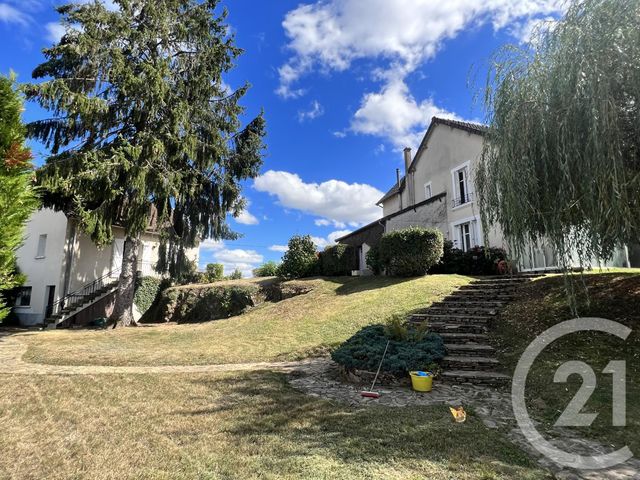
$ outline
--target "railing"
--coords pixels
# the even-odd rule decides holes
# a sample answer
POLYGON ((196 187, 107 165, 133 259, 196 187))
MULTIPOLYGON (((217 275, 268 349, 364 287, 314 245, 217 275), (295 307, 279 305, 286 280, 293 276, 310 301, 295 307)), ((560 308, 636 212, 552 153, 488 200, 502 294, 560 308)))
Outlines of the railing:
POLYGON ((47 307, 45 318, 64 313, 68 313, 87 302, 92 300, 101 294, 105 288, 117 283, 119 275, 120 268, 117 268, 90 283, 85 285, 79 289, 66 295, 51 305, 47 307))
POLYGON ((472 193, 466 193, 465 195, 458 197, 454 198, 452 201, 453 207, 455 207, 463 205, 469 203, 473 201, 474 194, 472 193))

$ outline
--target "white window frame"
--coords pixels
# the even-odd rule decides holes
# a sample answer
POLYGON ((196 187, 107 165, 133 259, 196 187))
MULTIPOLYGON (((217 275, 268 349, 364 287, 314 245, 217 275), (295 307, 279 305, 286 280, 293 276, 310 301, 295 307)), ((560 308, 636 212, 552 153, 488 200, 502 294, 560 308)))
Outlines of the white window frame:
POLYGON ((47 234, 40 234, 38 238, 37 249, 35 257, 37 259, 42 259, 46 258, 46 256, 47 234))
POLYGON ((479 216, 473 216, 471 217, 464 218, 450 224, 451 239, 454 243, 454 247, 464 251, 468 251, 464 248, 464 244, 461 233, 461 226, 467 224, 471 225, 469 233, 470 237, 470 248, 474 248, 476 246, 483 246, 483 239, 482 228, 479 216))
POLYGON ((473 202, 472 198, 473 194, 473 190, 471 187, 470 177, 471 175, 470 160, 451 169, 453 199, 453 203, 452 211, 469 205, 473 202), (464 181, 466 190, 465 194, 468 201, 459 205, 455 205, 455 200, 462 197, 459 188, 459 182, 456 174, 461 170, 466 170, 464 181))
POLYGON ((426 200, 430 199, 433 195, 432 186, 432 182, 426 182, 424 186, 425 200, 426 200), (427 188, 429 191, 429 195, 427 195, 427 188))

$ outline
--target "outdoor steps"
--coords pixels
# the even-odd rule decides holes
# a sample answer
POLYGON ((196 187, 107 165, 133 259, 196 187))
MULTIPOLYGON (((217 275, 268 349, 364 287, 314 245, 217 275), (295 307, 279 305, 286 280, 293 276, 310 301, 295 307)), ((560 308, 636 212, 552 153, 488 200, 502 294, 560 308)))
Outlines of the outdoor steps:
POLYGON ((486 325, 487 321, 493 318, 489 315, 474 315, 452 314, 442 314, 418 313, 410 316, 409 321, 410 323, 419 324, 425 321, 436 321, 442 323, 448 323, 457 325, 462 324, 471 324, 486 325))
POLYGON ((443 304, 445 305, 434 305, 429 309, 429 313, 439 314, 466 315, 477 316, 475 315, 486 316, 495 316, 498 312, 498 307, 482 307, 473 305, 465 306, 456 306, 443 304))
POLYGON ((486 292, 503 291, 507 290, 509 291, 513 291, 517 288, 518 284, 508 283, 494 283, 482 284, 474 282, 463 286, 459 287, 459 291, 477 290, 488 291, 486 292))
POLYGON ((468 344, 472 343, 481 344, 486 344, 489 340, 488 334, 480 333, 447 332, 439 332, 439 334, 443 339, 446 347, 456 344, 468 344))
POLYGON ((486 357, 474 355, 471 356, 467 355, 449 355, 444 357, 443 362, 443 367, 454 370, 464 370, 483 371, 492 370, 498 366, 499 366, 499 361, 492 357, 486 357))
POLYGON ((459 383, 466 383, 479 384, 493 386, 504 386, 509 384, 511 379, 508 375, 502 373, 490 371, 458 370, 450 370, 441 372, 440 377, 443 381, 459 383))
POLYGON ((488 355, 495 355, 495 350, 491 345, 472 343, 464 343, 446 344, 445 342, 445 347, 450 355, 462 357, 484 357, 488 355))
POLYGON ((447 333, 472 334, 487 334, 488 329, 485 325, 471 324, 462 324, 456 325, 445 323, 429 323, 428 328, 429 331, 440 334, 447 333))

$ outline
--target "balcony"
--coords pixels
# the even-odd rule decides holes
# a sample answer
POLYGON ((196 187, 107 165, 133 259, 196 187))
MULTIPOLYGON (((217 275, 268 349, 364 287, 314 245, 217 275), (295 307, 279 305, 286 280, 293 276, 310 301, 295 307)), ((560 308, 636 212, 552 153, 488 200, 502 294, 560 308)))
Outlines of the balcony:
POLYGON ((474 201, 474 194, 472 193, 468 193, 464 195, 463 196, 457 197, 452 200, 452 207, 454 208, 470 203, 474 201))

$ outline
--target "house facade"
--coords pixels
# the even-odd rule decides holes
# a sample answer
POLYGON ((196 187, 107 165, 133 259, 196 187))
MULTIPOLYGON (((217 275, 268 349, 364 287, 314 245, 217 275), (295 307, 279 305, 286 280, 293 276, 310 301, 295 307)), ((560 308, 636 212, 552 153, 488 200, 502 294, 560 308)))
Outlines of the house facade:
MULTIPOLYGON (((381 219, 339 239, 340 243, 349 244, 364 252, 377 243, 382 234, 412 226, 419 226, 437 228, 442 231, 445 239, 450 240, 456 248, 466 251, 476 246, 484 246, 486 238, 491 247, 508 248, 499 228, 493 228, 488 232, 483 231, 474 182, 476 170, 481 157, 486 129, 483 125, 434 117, 415 155, 407 147, 404 151, 404 176, 396 169, 396 182, 378 202, 383 211, 381 219)), ((553 269, 558 266, 553 250, 544 245, 531 246, 528 257, 516 260, 521 271, 553 269)), ((607 265, 613 266, 627 266, 626 250, 621 249, 607 265)), ((367 266, 361 253, 360 269, 365 273, 367 266)))
MULTIPOLYGON (((14 311, 23 326, 42 325, 53 313, 54 306, 61 306, 61 300, 68 298, 67 307, 82 294, 91 299, 79 307, 66 313, 66 319, 73 315, 81 315, 83 309, 86 315, 98 317, 108 315, 119 276, 125 236, 122 228, 114 227, 114 243, 98 249, 89 236, 80 230, 76 221, 62 213, 49 209, 41 209, 33 214, 25 228, 25 241, 17 252, 18 269, 28 278, 18 294, 14 311), (89 297, 90 290, 94 298, 89 297)), ((158 232, 150 230, 142 235, 138 258, 138 273, 144 276, 159 276, 154 267, 158 259, 160 240, 158 232)), ((189 259, 198 263, 198 248, 188 251, 189 259)))

